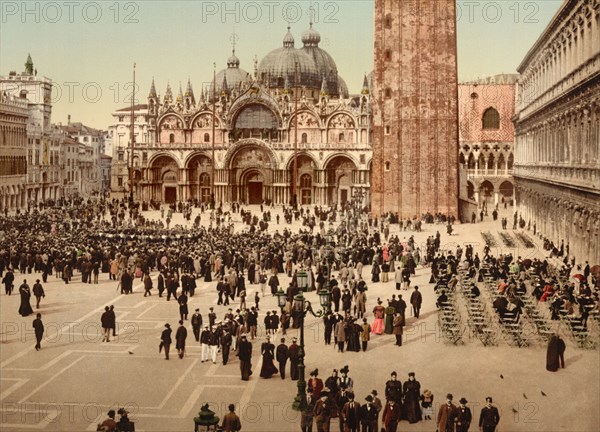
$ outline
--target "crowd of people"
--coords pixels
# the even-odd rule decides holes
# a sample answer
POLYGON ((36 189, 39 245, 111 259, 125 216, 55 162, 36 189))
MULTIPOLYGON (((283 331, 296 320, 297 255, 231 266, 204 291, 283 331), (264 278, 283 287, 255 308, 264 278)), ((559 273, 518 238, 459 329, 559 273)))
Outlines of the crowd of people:
MULTIPOLYGON (((166 323, 160 335, 159 349, 168 361, 173 338, 179 359, 185 358, 189 321, 195 341, 201 348, 201 361, 228 364, 232 350, 238 359, 242 381, 252 376, 253 341, 265 331, 260 347, 262 362, 260 377, 266 379, 278 375, 285 380, 288 361, 290 379, 298 380, 299 347, 295 338, 286 345, 286 331, 300 327, 302 313, 294 309, 294 298, 302 291, 328 290, 332 305, 323 317, 324 343, 333 346, 340 352, 366 352, 372 337, 384 335, 394 336, 396 346, 401 346, 409 312, 417 321, 423 300, 419 287, 410 285, 419 265, 430 265, 433 283, 443 279, 448 289, 452 289, 464 252, 459 245, 454 255, 442 253, 440 232, 428 237, 422 251, 408 231, 420 232, 424 223, 453 223, 453 219, 440 215, 424 215, 419 219, 400 220, 391 214, 376 218, 365 215, 360 209, 284 208, 284 222, 301 221, 303 227, 294 233, 266 208, 259 217, 235 204, 226 211, 220 206, 208 216, 203 205, 193 224, 171 226, 174 211, 181 211, 187 221, 191 220, 192 208, 189 204, 176 208, 161 208, 161 220, 147 220, 140 206, 117 200, 74 201, 62 202, 6 217, 0 221, 0 271, 7 295, 11 295, 19 275, 23 280, 19 287, 21 301, 19 312, 24 318, 34 312, 29 300, 34 293, 37 309, 45 295, 43 285, 51 276, 67 284, 79 273, 82 283, 95 284, 105 275, 116 283, 121 294, 132 295, 136 279, 143 283, 144 297, 152 295, 156 285, 157 297, 177 304, 178 326, 173 334, 170 323, 166 323), (212 287, 218 306, 232 306, 220 317, 213 308, 203 317, 199 308, 191 315, 187 304, 200 288, 212 287), (369 295, 369 285, 394 281, 395 292, 384 300, 369 295), (280 311, 260 309, 261 297, 285 294, 285 305, 280 311), (31 290, 25 277, 31 274, 41 275, 31 290), (390 234, 390 225, 395 223, 406 236, 390 234), (211 221, 207 227, 199 224, 203 216, 211 221), (240 222, 246 229, 236 229, 233 220, 240 222), (285 290, 280 281, 289 279, 285 290), (247 298, 252 287, 254 299, 247 298), (277 230, 267 230, 274 222, 277 230)), ((412 422, 432 419, 433 396, 429 390, 421 391, 413 373, 402 386, 391 379, 386 386, 386 404, 378 404, 376 390, 366 397, 364 406, 354 399, 354 390, 342 372, 339 382, 333 374, 319 390, 318 380, 309 380, 307 401, 319 431, 334 417, 354 431, 362 424, 364 430, 379 430, 373 420, 379 416, 387 431, 395 431, 399 420, 412 422)), ((532 268, 539 274, 540 300, 569 310, 577 304, 581 314, 598 306, 598 296, 586 284, 559 286, 548 278, 547 263, 536 261, 528 264, 505 255, 495 258, 486 250, 482 259, 467 245, 464 258, 465 266, 476 273, 482 260, 488 264, 495 279, 505 281, 504 294, 508 304, 518 297, 520 272, 532 268)), ((438 430, 468 430, 466 399, 462 398, 458 408, 452 404, 452 395, 447 395, 447 407, 438 411, 438 430)), ((115 335, 115 315, 113 306, 107 306, 101 318, 105 342, 115 335)), ((34 325, 36 335, 44 333, 39 312, 34 325)), ((303 430, 309 430, 310 410, 303 413, 303 430)), ((445 292, 441 292, 437 303, 443 303, 445 292)))

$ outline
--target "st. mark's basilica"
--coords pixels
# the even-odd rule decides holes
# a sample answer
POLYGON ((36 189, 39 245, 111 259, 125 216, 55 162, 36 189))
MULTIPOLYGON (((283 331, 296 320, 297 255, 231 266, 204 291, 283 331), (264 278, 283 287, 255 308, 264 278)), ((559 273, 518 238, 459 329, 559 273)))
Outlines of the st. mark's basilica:
POLYGON ((146 143, 135 142, 133 181, 136 199, 168 203, 192 200, 209 202, 214 181, 215 203, 225 202, 290 204, 295 176, 297 204, 342 204, 353 198, 368 202, 369 176, 372 153, 370 138, 370 84, 366 76, 356 96, 350 96, 346 83, 338 73, 335 60, 319 45, 321 37, 311 24, 309 29, 302 33, 303 48, 297 48, 289 26, 281 46, 267 54, 260 62, 255 60, 253 74, 242 69, 234 49, 227 61, 227 67, 216 74, 211 85, 196 95, 189 80, 185 92, 180 88, 176 97, 169 84, 163 96, 159 97, 153 81, 148 98, 146 143))

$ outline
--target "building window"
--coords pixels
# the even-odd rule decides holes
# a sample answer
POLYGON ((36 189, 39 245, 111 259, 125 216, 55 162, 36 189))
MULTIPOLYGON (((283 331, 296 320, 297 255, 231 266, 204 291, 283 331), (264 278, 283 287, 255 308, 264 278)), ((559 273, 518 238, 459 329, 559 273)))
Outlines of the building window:
POLYGON ((391 169, 391 163, 388 161, 386 161, 385 164, 385 171, 390 171, 391 169))
POLYGON ((392 59, 392 54, 391 50, 387 49, 386 49, 384 53, 384 57, 385 61, 391 61, 392 59))
POLYGON ((118 118, 118 122, 124 122, 124 116, 119 116, 118 118))
POLYGON ((210 142, 210 134, 206 133, 204 135, 204 142, 206 143, 210 142))
POLYGON ((119 152, 118 155, 118 161, 123 161, 124 159, 124 154, 123 152, 119 152))
POLYGON ((390 135, 391 133, 391 126, 387 125, 386 127, 385 125, 385 133, 386 135, 390 135))
POLYGON ((345 138, 344 133, 340 133, 338 137, 338 141, 341 143, 345 142, 345 138))
POLYGON ((385 98, 387 99, 391 98, 392 94, 392 92, 390 88, 386 88, 385 91, 385 98))
POLYGON ((387 14, 385 18, 385 27, 389 29, 390 28, 392 27, 392 19, 391 15, 387 14))
POLYGON ((476 92, 472 92, 474 93, 471 93, 470 97, 472 97, 470 98, 474 100, 477 99, 479 97, 477 93, 476 92))
POLYGON ((118 177, 117 182, 119 187, 122 187, 123 185, 123 179, 122 177, 118 177))
POLYGON ((302 144, 306 144, 307 142, 307 134, 305 133, 303 133, 301 137, 301 142, 302 144))
POLYGON ((488 108, 483 115, 483 129, 500 129, 500 117, 498 111, 493 108, 488 108))
POLYGON ((174 134, 170 134, 169 137, 169 143, 175 143, 175 136, 174 134))

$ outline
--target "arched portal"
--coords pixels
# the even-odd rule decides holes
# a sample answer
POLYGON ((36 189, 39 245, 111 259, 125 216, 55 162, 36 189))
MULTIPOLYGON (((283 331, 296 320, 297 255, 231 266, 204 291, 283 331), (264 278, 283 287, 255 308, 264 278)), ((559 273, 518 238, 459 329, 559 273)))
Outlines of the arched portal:
POLYGON ((210 203, 212 163, 211 159, 207 156, 201 153, 192 156, 187 162, 189 193, 189 197, 196 199, 200 202, 206 203, 210 203))
POLYGON ((245 202, 251 205, 254 204, 260 204, 264 201, 263 190, 264 180, 263 176, 261 172, 257 170, 250 170, 243 174, 242 178, 243 190, 245 194, 242 198, 243 202, 245 202))
POLYGON ((150 185, 150 195, 152 200, 168 203, 175 203, 180 199, 179 182, 179 167, 175 159, 167 155, 161 155, 151 162, 148 181, 150 185))
POLYGON ((273 173, 276 163, 272 159, 270 151, 266 146, 253 142, 248 142, 247 144, 239 146, 231 158, 229 164, 229 183, 231 198, 232 201, 237 201, 248 204, 260 204, 265 200, 273 200, 272 190, 273 186, 273 173))
POLYGON ((330 205, 337 204, 344 206, 350 199, 352 195, 351 189, 354 183, 354 176, 357 168, 353 161, 349 158, 342 155, 338 155, 328 161, 325 167, 326 175, 327 198, 330 205))

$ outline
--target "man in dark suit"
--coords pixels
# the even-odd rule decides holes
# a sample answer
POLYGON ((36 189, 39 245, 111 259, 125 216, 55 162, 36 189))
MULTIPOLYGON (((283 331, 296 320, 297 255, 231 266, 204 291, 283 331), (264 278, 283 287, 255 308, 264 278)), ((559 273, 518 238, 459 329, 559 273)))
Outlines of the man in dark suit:
POLYGON ((472 414, 470 408, 465 405, 469 402, 464 397, 459 400, 460 405, 457 409, 455 415, 456 428, 456 432, 468 432, 472 419, 472 414))
POLYGON ((231 334, 227 326, 224 326, 223 334, 221 335, 220 342, 221 349, 223 362, 223 366, 227 364, 229 357, 230 350, 232 343, 233 339, 231 334))
POLYGON ((187 336, 187 330, 183 324, 185 322, 181 319, 179 322, 180 325, 177 330, 175 335, 176 343, 176 347, 180 359, 183 359, 185 352, 185 343, 187 336))
POLYGON ((164 277, 162 272, 160 272, 158 276, 157 285, 159 296, 161 298, 165 288, 165 282, 164 277))
POLYGON ((306 392, 306 402, 301 412, 301 432, 312 432, 312 430, 314 419, 314 409, 317 401, 312 397, 313 390, 311 387, 307 387, 306 392))
POLYGON ((297 344, 297 339, 294 337, 291 344, 288 349, 288 357, 290 361, 290 372, 291 380, 299 380, 298 360, 299 362, 299 347, 297 344))
POLYGON ((41 319, 41 314, 37 312, 36 319, 35 318, 32 325, 34 329, 36 340, 35 350, 40 350, 41 348, 41 341, 43 337, 44 330, 44 326, 41 319))
POLYGON ((196 341, 199 342, 200 332, 202 324, 202 317, 200 313, 199 314, 199 309, 197 308, 191 318, 191 323, 193 331, 195 338, 196 341))
POLYGON ((281 344, 278 345, 276 349, 276 359, 279 364, 279 368, 281 379, 285 379, 285 370, 287 362, 289 355, 289 350, 285 342, 285 338, 281 338, 281 344))
POLYGON ((496 407, 492 406, 493 398, 488 396, 486 399, 486 406, 482 409, 480 414, 479 425, 480 429, 484 432, 494 432, 499 422, 500 418, 498 410, 496 407))
POLYGON ((159 353, 161 352, 164 347, 165 352, 166 360, 169 360, 169 355, 170 345, 172 342, 171 335, 172 331, 170 327, 170 324, 167 323, 161 335, 161 342, 159 346, 159 353))
POLYGON ((378 412, 377 407, 374 406, 373 401, 373 395, 368 395, 365 399, 367 403, 361 407, 360 412, 360 421, 362 425, 362 432, 378 432, 377 428, 378 426, 378 412))
POLYGON ((344 420, 344 432, 359 432, 360 424, 360 412, 361 408, 360 404, 354 401, 354 395, 351 391, 348 394, 348 400, 343 406, 341 414, 344 420))

